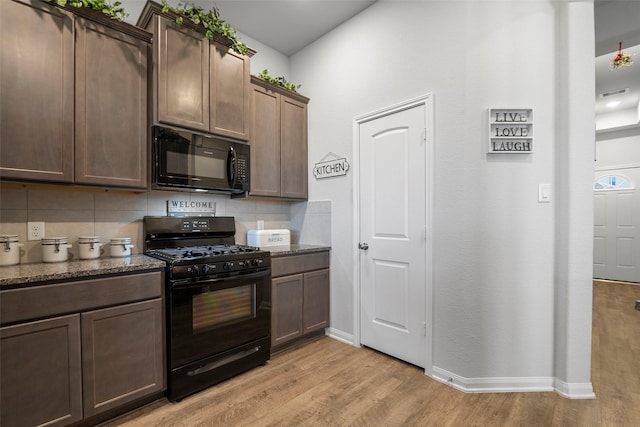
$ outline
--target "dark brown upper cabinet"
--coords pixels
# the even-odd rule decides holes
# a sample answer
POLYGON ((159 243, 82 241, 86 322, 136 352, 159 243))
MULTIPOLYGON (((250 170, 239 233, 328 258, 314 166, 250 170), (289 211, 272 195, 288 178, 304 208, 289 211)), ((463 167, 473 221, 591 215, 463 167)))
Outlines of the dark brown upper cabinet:
POLYGON ((38 0, 4 1, 0 3, 0 150, 0 177, 44 181, 73 182, 74 90, 74 17, 71 13, 38 0))
POLYGON ((223 44, 208 40, 199 28, 185 19, 182 25, 175 24, 175 14, 162 12, 162 6, 153 2, 147 2, 137 24, 154 34, 153 64, 153 123, 173 125, 240 140, 248 141, 250 136, 251 101, 250 84, 250 57, 235 52, 223 44))
POLYGON ((9 179, 143 189, 148 188, 147 155, 148 116, 147 107, 147 75, 151 36, 146 31, 109 19, 101 13, 85 8, 60 8, 38 0, 11 0, 0 2, 0 40, 1 52, 0 89, 1 93, 0 140, 0 177, 9 179))
POLYGON ((253 109, 251 151, 251 185, 249 196, 272 197, 294 200, 307 199, 308 191, 307 106, 309 99, 296 93, 286 90, 252 76, 253 109))
POLYGON ((75 98, 76 102, 75 163, 75 183, 138 188, 147 188, 147 136, 148 132, 147 95, 147 72, 149 44, 145 40, 79 17, 76 20, 76 55, 75 98))

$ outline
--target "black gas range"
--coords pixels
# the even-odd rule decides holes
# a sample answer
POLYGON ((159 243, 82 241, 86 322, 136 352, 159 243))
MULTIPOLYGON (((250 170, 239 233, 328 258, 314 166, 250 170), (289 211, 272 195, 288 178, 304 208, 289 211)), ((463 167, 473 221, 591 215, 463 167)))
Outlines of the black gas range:
POLYGON ((231 274, 250 270, 254 268, 261 268, 268 267, 270 263, 270 253, 254 247, 231 244, 213 244, 198 246, 182 246, 174 248, 153 249, 146 251, 146 254, 166 261, 170 267, 168 272, 170 280, 186 280, 191 279, 198 280, 205 279, 213 275, 226 274, 231 274))
POLYGON ((247 370, 266 363, 270 356, 271 278, 270 253, 254 247, 235 244, 235 219, 231 217, 144 217, 145 254, 166 261, 166 300, 168 359, 168 399, 175 401, 247 370))

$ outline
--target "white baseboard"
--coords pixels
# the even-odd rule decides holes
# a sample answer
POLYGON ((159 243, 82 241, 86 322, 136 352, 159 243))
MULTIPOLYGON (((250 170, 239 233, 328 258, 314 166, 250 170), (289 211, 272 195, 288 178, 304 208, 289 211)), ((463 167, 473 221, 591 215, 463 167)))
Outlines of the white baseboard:
POLYGON ((482 378, 465 378, 443 369, 437 367, 433 367, 433 378, 458 390, 469 393, 488 393, 511 392, 543 392, 554 391, 566 398, 573 399, 591 399, 595 398, 591 383, 565 383, 553 377, 504 377, 482 378))
POLYGON ((562 381, 558 379, 555 379, 554 384, 556 392, 564 397, 571 399, 595 399, 595 394, 591 383, 567 383, 562 381))
POLYGON ((337 329, 329 327, 330 328, 326 328, 325 333, 328 336, 332 338, 347 344, 354 346, 359 346, 354 343, 354 338, 353 334, 349 334, 337 329))
MULTIPOLYGON (((516 392, 545 392, 554 391, 567 399, 596 399, 591 383, 567 383, 553 377, 499 377, 477 378, 466 378, 446 370, 433 366, 432 371, 432 378, 465 393, 493 393, 516 392)), ((325 330, 326 335, 341 342, 354 346, 360 346, 354 342, 354 335, 330 327, 325 330)), ((428 369, 424 372, 428 375, 428 369)))

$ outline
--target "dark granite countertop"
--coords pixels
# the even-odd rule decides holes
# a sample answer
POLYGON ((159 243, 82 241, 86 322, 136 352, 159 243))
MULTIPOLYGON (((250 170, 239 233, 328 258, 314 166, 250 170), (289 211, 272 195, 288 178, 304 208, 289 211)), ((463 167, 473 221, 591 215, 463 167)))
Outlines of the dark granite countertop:
POLYGON ((270 251, 272 257, 274 257, 305 254, 309 253, 329 251, 332 250, 330 246, 313 245, 299 244, 290 244, 292 245, 282 246, 262 247, 261 249, 270 251))
MULTIPOLYGON (((131 273, 139 271, 163 268, 165 263, 157 259, 144 255, 133 255, 129 257, 108 257, 91 260, 72 260, 63 262, 47 263, 30 263, 11 266, 0 266, 0 289, 26 285, 65 280, 72 280, 108 274, 131 273)), ((293 244, 288 246, 263 247, 262 249, 270 251, 272 257, 277 257, 319 252, 329 251, 331 246, 293 244)))
POLYGON ((129 257, 108 257, 91 260, 72 260, 63 262, 47 263, 30 263, 11 266, 0 266, 0 288, 9 286, 65 280, 70 280, 108 274, 128 273, 132 272, 162 268, 166 265, 163 261, 143 255, 133 255, 129 257))

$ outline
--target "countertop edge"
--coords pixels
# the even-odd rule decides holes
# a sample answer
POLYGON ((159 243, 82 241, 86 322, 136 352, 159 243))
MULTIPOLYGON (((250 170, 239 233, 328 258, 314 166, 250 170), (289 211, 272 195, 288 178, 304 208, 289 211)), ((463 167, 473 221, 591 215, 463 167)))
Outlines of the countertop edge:
POLYGON ((129 257, 121 257, 101 258, 93 260, 74 260, 56 263, 31 263, 0 267, 0 289, 8 289, 13 286, 36 285, 49 282, 69 280, 70 281, 97 276, 139 272, 149 270, 160 270, 166 266, 166 262, 144 255, 133 255, 129 257))
POLYGON ((263 247, 260 249, 265 250, 270 252, 272 258, 286 256, 306 254, 322 252, 328 251, 332 250, 330 246, 316 245, 293 244, 288 246, 281 246, 263 247))

